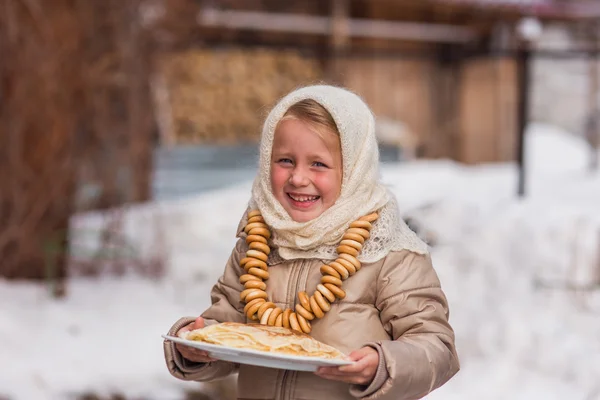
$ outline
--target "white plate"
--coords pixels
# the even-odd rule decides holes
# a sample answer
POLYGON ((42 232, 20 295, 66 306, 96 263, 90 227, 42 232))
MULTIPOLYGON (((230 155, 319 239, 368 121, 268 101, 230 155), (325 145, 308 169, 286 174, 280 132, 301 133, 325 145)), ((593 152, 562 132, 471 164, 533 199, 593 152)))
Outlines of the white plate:
POLYGON ((172 336, 162 335, 165 339, 192 347, 207 351, 212 358, 236 363, 281 369, 303 371, 316 371, 319 366, 338 366, 352 364, 352 361, 336 360, 313 357, 308 357, 280 354, 248 349, 243 349, 211 344, 197 341, 192 341, 172 336))

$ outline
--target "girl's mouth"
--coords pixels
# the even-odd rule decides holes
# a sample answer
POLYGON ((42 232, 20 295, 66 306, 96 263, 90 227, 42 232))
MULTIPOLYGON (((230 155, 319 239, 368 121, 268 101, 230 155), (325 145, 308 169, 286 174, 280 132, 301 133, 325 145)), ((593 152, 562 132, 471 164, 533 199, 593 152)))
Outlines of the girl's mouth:
POLYGON ((305 195, 286 193, 288 197, 291 201, 292 205, 299 208, 308 208, 314 204, 314 203, 320 199, 320 196, 312 195, 305 195))

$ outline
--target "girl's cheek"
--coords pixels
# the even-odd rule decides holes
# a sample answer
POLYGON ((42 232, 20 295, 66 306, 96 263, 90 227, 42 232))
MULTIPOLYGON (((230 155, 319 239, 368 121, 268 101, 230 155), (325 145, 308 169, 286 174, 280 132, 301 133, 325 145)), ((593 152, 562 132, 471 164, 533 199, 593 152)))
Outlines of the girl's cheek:
POLYGON ((330 200, 334 201, 338 198, 340 194, 341 184, 338 180, 334 174, 320 174, 314 177, 313 181, 322 193, 323 191, 322 195, 326 195, 330 200))
POLYGON ((286 181, 287 180, 286 175, 286 171, 275 164, 275 165, 272 166, 271 171, 271 180, 273 188, 274 189, 278 189, 282 188, 286 181))

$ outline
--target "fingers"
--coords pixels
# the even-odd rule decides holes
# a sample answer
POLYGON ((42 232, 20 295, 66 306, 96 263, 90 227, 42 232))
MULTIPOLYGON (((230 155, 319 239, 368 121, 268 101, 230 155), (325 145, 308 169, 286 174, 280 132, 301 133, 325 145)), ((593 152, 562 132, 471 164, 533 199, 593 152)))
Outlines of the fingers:
POLYGON ((176 334, 177 337, 180 337, 180 334, 188 332, 192 330, 204 328, 205 324, 204 320, 202 317, 198 317, 195 321, 185 326, 179 330, 176 334))
POLYGON ((342 373, 346 374, 350 374, 359 373, 368 367, 369 361, 369 360, 365 358, 348 365, 344 365, 339 367, 338 370, 342 373))
POLYGON ((205 324, 204 319, 200 316, 194 321, 193 325, 193 329, 199 329, 204 328, 205 324))
POLYGON ((351 360, 356 361, 352 364, 338 367, 340 371, 348 373, 358 373, 373 366, 377 368, 379 360, 378 352, 370 347, 366 347, 356 351, 352 352, 349 356, 351 360))
POLYGON ((184 358, 190 361, 195 362, 210 362, 217 360, 209 356, 207 352, 202 350, 198 349, 192 347, 177 343, 176 348, 184 358))
POLYGON ((322 367, 315 373, 322 378, 346 382, 348 383, 365 385, 370 383, 374 378, 379 362, 379 356, 376 350, 369 347, 365 347, 353 352, 349 356, 350 359, 355 361, 354 363, 338 367, 322 367))
POLYGON ((181 335, 192 330, 194 325, 194 323, 191 323, 183 327, 178 331, 177 332, 175 336, 180 337, 181 337, 181 335))
POLYGON ((371 354, 377 351, 371 347, 366 346, 359 349, 351 352, 348 357, 353 361, 357 361, 365 357, 370 354, 371 354))
MULTIPOLYGON (((195 362, 209 362, 217 360, 209 356, 207 352, 196 348, 184 345, 176 342, 175 347, 181 354, 185 359, 195 362)), ((177 337, 181 337, 181 335, 192 330, 199 329, 203 328, 205 325, 203 317, 198 317, 195 321, 185 326, 179 330, 176 334, 177 337)))

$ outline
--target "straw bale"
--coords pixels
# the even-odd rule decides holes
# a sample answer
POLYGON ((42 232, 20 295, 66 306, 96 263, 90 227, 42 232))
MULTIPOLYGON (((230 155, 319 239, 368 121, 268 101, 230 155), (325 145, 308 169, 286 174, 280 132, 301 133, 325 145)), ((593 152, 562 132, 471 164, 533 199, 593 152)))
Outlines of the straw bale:
POLYGON ((196 49, 178 53, 165 55, 159 60, 159 70, 164 77, 169 94, 173 132, 166 133, 180 144, 204 143, 225 144, 254 141, 258 138, 262 121, 271 106, 284 94, 298 86, 316 82, 321 78, 322 72, 317 59, 304 57, 297 52, 268 49, 224 49, 220 50, 196 49))

